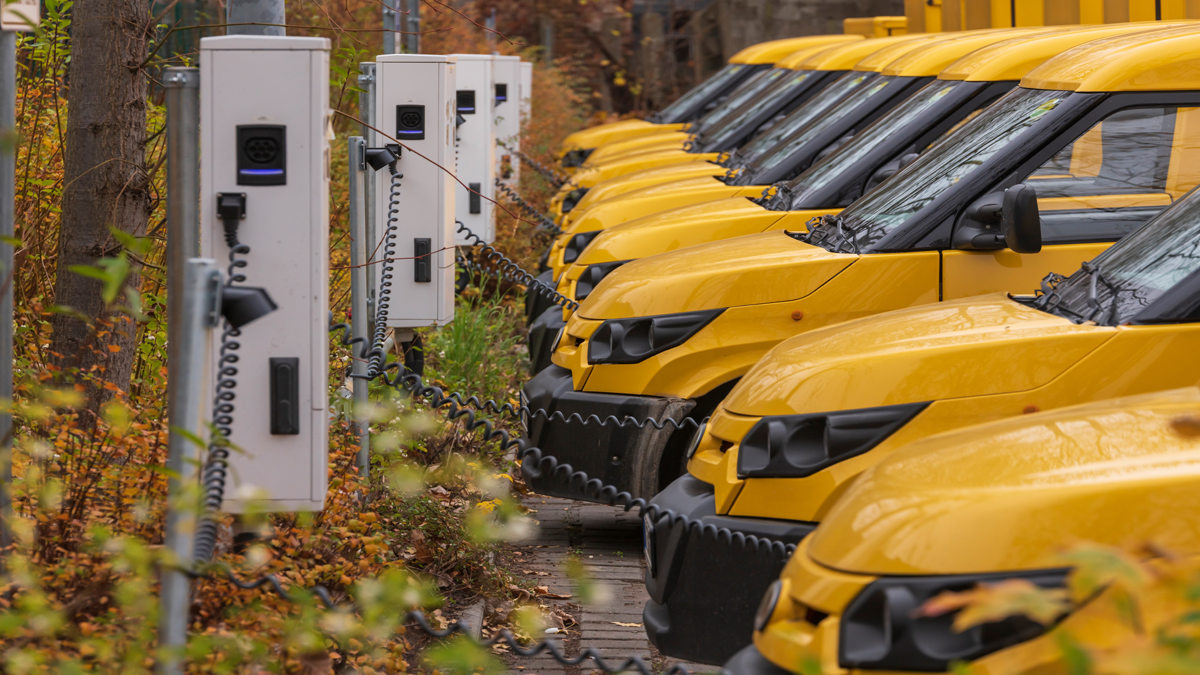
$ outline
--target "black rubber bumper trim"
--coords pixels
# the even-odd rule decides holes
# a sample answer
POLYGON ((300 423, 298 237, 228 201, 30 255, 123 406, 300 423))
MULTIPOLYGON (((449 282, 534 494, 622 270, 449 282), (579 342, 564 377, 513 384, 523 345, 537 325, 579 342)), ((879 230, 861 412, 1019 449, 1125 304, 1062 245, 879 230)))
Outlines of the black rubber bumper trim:
POLYGON ((765 546, 740 543, 738 533, 794 544, 815 529, 815 523, 715 515, 715 500, 712 486, 690 476, 681 476, 650 502, 701 523, 707 532, 672 524, 666 518, 660 519, 653 529, 651 547, 653 562, 645 575, 649 599, 642 614, 649 640, 666 656, 719 666, 752 641, 754 613, 769 584, 779 577, 788 557, 765 546), (723 528, 728 531, 717 535, 713 528, 723 528))
MULTIPOLYGON (((603 420, 611 416, 621 420, 628 416, 638 420, 674 418, 681 421, 696 404, 692 400, 573 391, 571 371, 551 364, 531 379, 523 390, 530 411, 545 410, 545 414, 531 415, 526 436, 531 444, 541 449, 543 454, 616 488, 647 499, 657 492, 658 465, 667 441, 676 430, 670 424, 659 430, 650 425, 639 428, 633 425, 600 424, 594 420, 584 426, 577 421, 567 424, 559 419, 547 422, 546 416, 559 412, 565 419, 576 413, 585 420, 592 414, 603 420)), ((527 484, 539 494, 591 501, 601 501, 583 490, 582 482, 568 483, 563 476, 540 470, 527 458, 521 465, 527 484)), ((678 433, 692 433, 686 427, 678 433)))
POLYGON ((792 675, 790 671, 783 669, 766 659, 754 646, 750 645, 738 652, 726 662, 721 671, 721 675, 792 675))
POLYGON ((535 375, 551 365, 551 357, 553 353, 555 336, 566 326, 561 307, 552 306, 540 314, 529 327, 528 343, 530 355, 530 372, 535 375))
MULTIPOLYGON (((538 292, 534 287, 527 288, 525 302, 526 320, 531 323, 549 308, 556 306, 545 294, 538 292)), ((536 280, 552 288, 555 287, 552 270, 547 269, 536 276, 536 280)))

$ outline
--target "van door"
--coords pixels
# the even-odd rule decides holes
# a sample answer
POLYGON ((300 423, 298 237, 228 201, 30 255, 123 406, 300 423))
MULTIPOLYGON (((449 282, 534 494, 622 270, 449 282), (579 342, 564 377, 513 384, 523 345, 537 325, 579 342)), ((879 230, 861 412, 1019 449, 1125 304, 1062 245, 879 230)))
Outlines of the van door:
MULTIPOLYGON (((1036 188, 1044 248, 1037 254, 1021 254, 1005 249, 991 251, 947 250, 942 252, 942 300, 947 300, 998 291, 1029 293, 1051 272, 1068 275, 1120 238, 1136 229, 1200 182, 1200 107, 1130 106, 1109 113, 1019 181, 1036 188)), ((982 208, 1002 193, 996 192, 979 199, 966 210, 963 220, 970 220, 972 209, 982 208)))

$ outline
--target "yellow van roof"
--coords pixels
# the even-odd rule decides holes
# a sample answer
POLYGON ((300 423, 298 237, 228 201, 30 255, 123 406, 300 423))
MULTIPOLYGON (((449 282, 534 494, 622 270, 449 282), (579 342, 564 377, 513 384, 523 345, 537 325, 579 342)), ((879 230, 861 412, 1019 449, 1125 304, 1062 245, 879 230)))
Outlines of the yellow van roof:
POLYGON ((1164 24, 1160 22, 1131 23, 1081 27, 1044 34, 1014 38, 982 48, 968 54, 941 71, 938 79, 972 81, 995 81, 1020 80, 1041 64, 1079 45, 1104 38, 1164 29, 1164 24))
POLYGON ((865 37, 858 35, 821 35, 769 41, 750 46, 738 52, 729 59, 729 63, 754 65, 761 64, 772 64, 794 52, 814 44, 834 44, 838 42, 857 41, 864 41, 865 37))
POLYGON ((829 49, 833 46, 850 42, 861 42, 856 35, 839 35, 835 36, 824 36, 835 38, 851 38, 848 40, 844 39, 839 41, 827 41, 804 48, 792 53, 780 60, 775 62, 775 67, 787 69, 798 70, 803 62, 816 53, 829 49))
POLYGON ((924 41, 938 37, 927 34, 918 34, 869 39, 858 42, 835 46, 814 54, 800 64, 799 69, 804 70, 850 70, 856 63, 875 52, 898 44, 915 40, 924 41))
POLYGON ((958 36, 929 43, 902 56, 887 64, 880 72, 885 75, 911 77, 929 77, 936 76, 948 66, 965 56, 979 49, 1016 38, 1027 38, 1050 32, 1062 32, 1062 27, 1038 27, 1036 28, 1000 29, 988 29, 963 32, 958 36))
POLYGON ((876 51, 866 56, 855 64, 851 69, 864 72, 878 72, 891 62, 912 51, 932 43, 947 39, 950 34, 942 33, 928 33, 917 39, 902 42, 876 51))
POLYGON ((1071 49, 1034 69, 1022 79, 1021 86, 1026 88, 1088 92, 1193 90, 1200 89, 1200 26, 1193 24, 1099 39, 1071 49))

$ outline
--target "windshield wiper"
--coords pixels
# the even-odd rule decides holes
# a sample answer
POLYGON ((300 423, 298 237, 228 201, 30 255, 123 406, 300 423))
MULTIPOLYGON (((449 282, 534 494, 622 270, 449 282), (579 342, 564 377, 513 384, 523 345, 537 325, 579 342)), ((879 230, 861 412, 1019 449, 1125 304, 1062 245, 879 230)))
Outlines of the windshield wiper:
POLYGON ((787 182, 780 181, 764 189, 760 198, 753 200, 759 205, 770 211, 785 211, 789 210, 794 196, 787 182))
POLYGON ((1084 262, 1081 266, 1081 272, 1087 276, 1088 286, 1086 302, 1087 311, 1078 311, 1064 304, 1060 293, 1061 283, 1068 278, 1055 273, 1048 274, 1041 282, 1041 294, 1032 304, 1038 309, 1083 322, 1093 321, 1099 325, 1116 325, 1120 293, 1130 290, 1107 278, 1098 265, 1090 262, 1084 262), (1099 301, 1098 292, 1101 283, 1111 292, 1111 298, 1107 308, 1099 301))
POLYGON ((1081 267, 1085 274, 1089 275, 1089 283, 1087 305, 1092 310, 1087 320, 1092 320, 1101 325, 1116 325, 1119 295, 1125 289, 1106 277, 1101 270, 1099 265, 1089 262, 1084 262, 1081 267), (1110 290, 1111 296, 1109 307, 1105 310, 1098 299, 1098 283, 1103 284, 1110 290), (1102 316, 1102 312, 1106 312, 1109 320, 1105 321, 1097 320, 1097 314, 1102 316))
POLYGON ((857 240, 847 235, 844 229, 841 217, 834 215, 826 215, 810 219, 807 224, 808 232, 801 240, 812 245, 821 247, 832 252, 861 254, 857 240), (843 246, 848 246, 851 250, 843 250, 843 246))

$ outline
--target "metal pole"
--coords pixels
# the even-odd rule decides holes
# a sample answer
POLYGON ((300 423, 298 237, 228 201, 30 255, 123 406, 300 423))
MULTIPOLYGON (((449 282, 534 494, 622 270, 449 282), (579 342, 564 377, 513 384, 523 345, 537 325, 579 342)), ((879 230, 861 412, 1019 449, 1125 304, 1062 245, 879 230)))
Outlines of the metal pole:
POLYGON ((210 350, 209 339, 219 317, 220 272, 215 260, 194 258, 182 265, 183 273, 177 290, 180 294, 170 299, 177 305, 178 323, 171 325, 177 335, 173 357, 170 363, 170 379, 178 382, 172 402, 171 435, 167 465, 169 476, 169 498, 166 519, 165 546, 177 566, 165 568, 162 572, 159 629, 159 645, 165 652, 158 662, 157 671, 161 675, 178 675, 182 673, 182 655, 187 642, 188 617, 191 600, 191 579, 180 567, 190 568, 193 560, 194 533, 200 509, 198 475, 201 448, 178 433, 183 430, 198 437, 201 433, 204 374, 210 350))
POLYGON ((285 0, 230 0, 227 5, 227 24, 254 23, 261 25, 249 25, 227 26, 227 35, 247 35, 286 36, 286 21, 285 0))
MULTIPOLYGON (((198 456, 198 450, 180 430, 199 433, 201 370, 193 365, 196 356, 187 350, 197 351, 201 360, 205 354, 197 349, 187 313, 189 260, 199 253, 199 202, 200 186, 199 163, 199 68, 167 68, 163 80, 166 96, 167 165, 168 375, 168 416, 170 423, 167 465, 173 476, 168 484, 171 500, 177 500, 187 480, 194 480, 195 463, 187 460, 198 456)), ((162 606, 159 626, 161 646, 181 649, 186 645, 188 612, 190 605, 190 579, 176 571, 166 570, 162 580, 162 606)), ((176 554, 179 564, 190 564, 195 512, 186 509, 181 513, 170 503, 167 519, 166 547, 176 554)), ((165 658, 160 662, 159 673, 170 674, 183 672, 177 658, 165 658)))
POLYGON ((396 54, 399 50, 396 41, 397 34, 393 31, 397 30, 397 13, 394 3, 398 0, 383 0, 382 5, 383 49, 383 54, 396 54))
POLYGON ((407 33, 404 37, 408 53, 416 54, 420 53, 420 10, 421 0, 407 0, 408 5, 404 23, 407 33))
MULTIPOLYGON (((376 63, 360 63, 359 85, 365 91, 359 95, 359 109, 360 119, 374 127, 376 63)), ((378 242, 376 238, 376 201, 377 179, 373 176, 364 179, 364 193, 367 252, 368 257, 372 255, 378 242)), ((367 312, 365 317, 368 322, 369 330, 373 331, 374 305, 374 293, 378 286, 375 274, 377 266, 369 266, 366 271, 367 277, 367 312)), ((361 134, 367 147, 379 147, 379 139, 375 138, 375 132, 364 125, 361 134)))
MULTIPOLYGON (((16 281, 13 244, 14 233, 16 128, 15 116, 16 78, 16 32, 4 31, 0 33, 0 137, 10 141, 0 153, 0 238, 0 272, 3 276, 3 286, 0 292, 0 400, 11 402, 13 393, 13 286, 16 281)), ((11 496, 9 491, 12 481, 11 465, 12 431, 12 417, 10 412, 1 412, 0 417, 0 548, 12 542, 7 522, 11 515, 11 496)))
MULTIPOLYGON (((367 292, 367 270, 365 265, 368 252, 363 189, 370 176, 366 173, 365 156, 365 141, 362 137, 353 136, 348 139, 349 167, 349 220, 351 244, 351 327, 354 338, 364 338, 369 346, 367 292)), ((355 347, 351 356, 352 374, 358 376, 353 378, 353 397, 355 426, 359 439, 359 449, 356 462, 361 478, 369 475, 370 449, 369 426, 366 415, 368 400, 369 384, 362 376, 367 373, 366 362, 359 353, 359 347, 355 347)))
POLYGON ((496 17, 497 13, 495 8, 493 7, 490 12, 489 16, 485 22, 485 27, 490 30, 487 34, 487 39, 490 53, 497 56, 499 53, 496 48, 496 34, 491 31, 496 31, 496 17))

